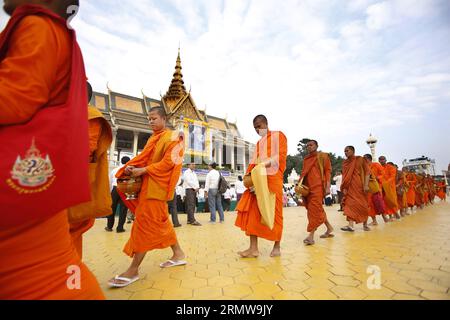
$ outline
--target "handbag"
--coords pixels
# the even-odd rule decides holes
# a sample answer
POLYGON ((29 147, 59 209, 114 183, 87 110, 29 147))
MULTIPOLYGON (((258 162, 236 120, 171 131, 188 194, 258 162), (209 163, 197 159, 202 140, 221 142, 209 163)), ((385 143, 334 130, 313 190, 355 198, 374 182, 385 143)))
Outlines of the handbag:
MULTIPOLYGON (((87 100, 86 79, 82 55, 76 40, 74 31, 69 30, 72 40, 72 62, 70 85, 67 101, 60 105, 51 106, 47 105, 42 107, 29 121, 23 124, 0 126, 0 153, 3 157, 0 161, 0 202, 4 208, 8 208, 8 212, 4 213, 0 222, 0 229, 12 226, 16 226, 34 219, 46 219, 63 210, 83 202, 89 201, 90 197, 87 160, 89 155, 88 142, 87 100)), ((6 28, 0 36, 0 62, 4 59, 9 48, 9 42, 14 31, 20 21, 28 15, 35 15, 49 17, 53 20, 66 26, 66 21, 52 12, 39 6, 31 5, 25 5, 15 10, 6 28)))
POLYGON ((298 195, 303 197, 307 197, 309 195, 310 191, 309 187, 303 184, 304 178, 304 176, 295 187, 295 193, 298 195))
POLYGON ((380 192, 381 192, 381 190, 379 184, 377 180, 371 176, 369 182, 369 193, 374 194, 380 192))

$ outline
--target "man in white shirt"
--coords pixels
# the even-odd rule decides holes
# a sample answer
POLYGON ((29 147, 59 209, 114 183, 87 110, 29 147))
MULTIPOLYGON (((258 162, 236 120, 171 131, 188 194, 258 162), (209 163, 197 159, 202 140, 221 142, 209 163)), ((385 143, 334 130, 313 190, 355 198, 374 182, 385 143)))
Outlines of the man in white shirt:
POLYGON ((333 202, 336 203, 338 203, 338 198, 337 187, 334 183, 334 185, 331 185, 330 190, 333 202))
POLYGON ((235 190, 235 185, 231 185, 230 191, 231 195, 231 199, 232 201, 236 201, 237 197, 236 188, 235 190))
POLYGON ((228 187, 226 192, 223 195, 224 199, 224 203, 223 207, 224 211, 230 211, 231 201, 232 197, 232 193, 230 187, 228 187))
MULTIPOLYGON (((172 218, 172 221, 174 228, 178 228, 182 226, 179 221, 178 218, 178 201, 179 201, 178 197, 177 192, 174 192, 174 195, 172 199, 167 202, 169 212, 172 218)), ((181 185, 181 175, 178 181, 176 189, 180 186, 181 189, 183 189, 181 185)))
MULTIPOLYGON (((110 176, 112 204, 112 214, 107 217, 107 225, 105 228, 105 230, 112 233, 115 221, 115 214, 119 205, 120 205, 119 220, 118 225, 116 231, 117 233, 121 233, 125 232, 124 226, 128 209, 123 202, 119 195, 117 191, 117 179, 115 176, 118 171, 121 167, 119 166, 111 171, 110 176)), ((129 157, 123 157, 121 160, 121 164, 124 165, 131 160, 129 157)))
POLYGON ((340 209, 337 211, 343 211, 342 208, 342 203, 343 195, 341 191, 342 177, 342 171, 341 171, 332 179, 335 181, 337 190, 338 199, 339 205, 340 203, 340 209))
POLYGON ((235 185, 236 186, 237 202, 239 202, 242 196, 242 195, 246 190, 245 186, 244 185, 242 176, 238 176, 238 180, 235 185))
POLYGON ((188 218, 188 222, 187 223, 193 226, 202 226, 199 222, 195 220, 196 198, 197 192, 199 189, 199 183, 198 178, 195 172, 194 173, 195 167, 195 163, 190 163, 187 170, 183 173, 183 187, 185 191, 185 207, 188 218))
POLYGON ((208 197, 208 203, 211 214, 210 223, 216 223, 216 209, 219 211, 220 223, 224 223, 224 214, 222 204, 221 194, 219 194, 218 189, 219 189, 220 173, 216 170, 217 164, 213 163, 208 166, 209 172, 206 177, 205 188, 205 197, 208 197))

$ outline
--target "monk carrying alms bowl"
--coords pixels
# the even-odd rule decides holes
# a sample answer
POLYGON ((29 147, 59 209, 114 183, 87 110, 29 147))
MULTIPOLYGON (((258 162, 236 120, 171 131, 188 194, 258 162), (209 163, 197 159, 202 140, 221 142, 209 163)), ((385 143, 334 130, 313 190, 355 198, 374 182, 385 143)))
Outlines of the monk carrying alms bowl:
POLYGON ((117 188, 120 192, 124 193, 127 197, 126 200, 134 200, 138 199, 138 196, 141 189, 142 183, 142 177, 137 177, 125 176, 117 179, 117 188))
POLYGON ((253 187, 254 186, 253 183, 252 178, 250 174, 246 175, 245 174, 243 181, 245 187, 249 189, 253 187))

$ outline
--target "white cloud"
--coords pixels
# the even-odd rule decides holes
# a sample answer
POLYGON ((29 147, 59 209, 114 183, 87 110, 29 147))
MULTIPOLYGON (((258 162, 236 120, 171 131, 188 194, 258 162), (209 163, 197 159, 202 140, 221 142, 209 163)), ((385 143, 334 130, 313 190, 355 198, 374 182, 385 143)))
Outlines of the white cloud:
POLYGON ((379 30, 389 26, 394 23, 394 14, 392 4, 393 3, 385 1, 385 2, 376 3, 368 7, 366 11, 367 13, 367 19, 366 23, 368 28, 372 30, 379 30))

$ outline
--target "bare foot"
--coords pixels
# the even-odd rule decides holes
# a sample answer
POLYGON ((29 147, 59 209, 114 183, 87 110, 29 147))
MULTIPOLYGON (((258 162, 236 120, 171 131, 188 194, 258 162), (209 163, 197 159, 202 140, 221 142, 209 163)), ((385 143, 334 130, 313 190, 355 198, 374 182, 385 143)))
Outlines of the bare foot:
POLYGON ((280 257, 281 255, 281 248, 273 248, 273 249, 270 255, 272 257, 280 257))
POLYGON ((247 250, 238 252, 238 253, 241 257, 242 258, 255 258, 259 257, 259 251, 257 250, 249 249, 247 250))
POLYGON ((168 260, 176 261, 179 261, 185 259, 186 257, 183 251, 178 252, 174 253, 172 257, 168 260))

